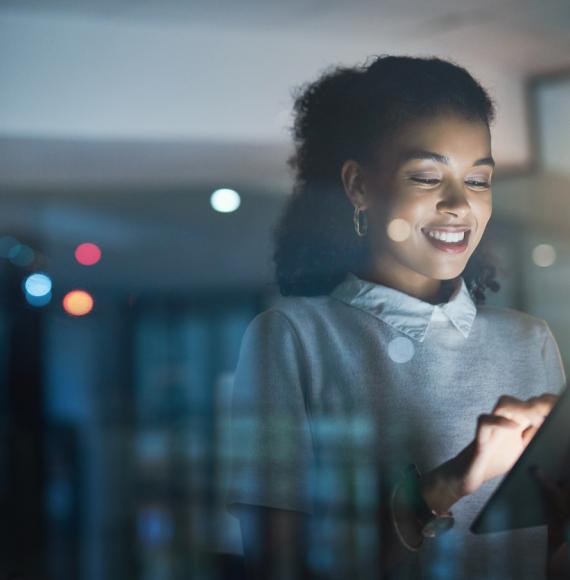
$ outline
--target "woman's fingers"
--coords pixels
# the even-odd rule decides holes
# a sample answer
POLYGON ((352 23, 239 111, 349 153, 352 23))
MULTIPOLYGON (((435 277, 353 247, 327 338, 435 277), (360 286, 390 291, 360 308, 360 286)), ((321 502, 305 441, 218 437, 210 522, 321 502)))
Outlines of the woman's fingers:
POLYGON ((543 395, 532 397, 525 401, 519 399, 508 395, 504 395, 499 398, 493 409, 492 414, 500 415, 516 421, 521 425, 525 427, 531 425, 539 428, 543 422, 545 417, 549 414, 559 397, 550 393, 544 393, 543 395))
POLYGON ((557 395, 550 393, 543 393, 542 395, 534 397, 529 398, 527 402, 533 410, 545 417, 548 415, 559 399, 559 395, 557 395))
POLYGON ((514 430, 520 429, 520 424, 517 422, 504 416, 491 414, 482 414, 478 416, 476 436, 479 443, 484 443, 488 441, 497 428, 502 428, 514 430))
POLYGON ((492 411, 492 414, 500 415, 516 421, 521 425, 525 426, 536 424, 540 415, 538 413, 534 413, 528 402, 508 395, 504 395, 499 398, 492 411))
POLYGON ((524 447, 526 447, 532 439, 540 427, 532 426, 532 425, 523 430, 522 434, 522 438, 524 447))

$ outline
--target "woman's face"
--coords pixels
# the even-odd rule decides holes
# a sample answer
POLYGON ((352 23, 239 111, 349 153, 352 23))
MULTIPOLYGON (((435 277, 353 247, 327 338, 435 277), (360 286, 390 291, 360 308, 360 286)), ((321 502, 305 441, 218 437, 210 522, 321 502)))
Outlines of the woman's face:
POLYGON ((479 243, 492 213, 492 193, 490 184, 494 166, 491 154, 491 142, 489 128, 484 122, 468 120, 456 114, 447 113, 425 120, 414 121, 405 126, 382 152, 367 184, 371 195, 367 195, 364 204, 367 210, 368 228, 374 259, 385 267, 391 265, 404 274, 419 274, 431 279, 445 280, 459 276, 479 243), (432 240, 428 231, 457 231, 447 240, 432 240), (467 230, 463 242, 457 241, 462 230, 467 230))

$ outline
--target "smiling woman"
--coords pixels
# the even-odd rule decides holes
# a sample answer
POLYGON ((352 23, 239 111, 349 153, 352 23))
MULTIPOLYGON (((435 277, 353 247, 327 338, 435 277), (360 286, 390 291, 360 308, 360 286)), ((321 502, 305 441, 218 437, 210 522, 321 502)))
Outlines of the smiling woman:
MULTIPOLYGON (((362 67, 337 67, 325 72, 320 79, 301 88, 294 103, 296 115, 293 133, 296 149, 289 161, 297 176, 295 189, 276 231, 275 259, 279 286, 284 295, 325 295, 350 271, 370 276, 371 248, 382 246, 402 254, 416 251, 421 240, 420 256, 430 248, 444 249, 443 244, 425 247, 421 227, 437 229, 478 226, 469 235, 470 248, 446 248, 453 253, 463 250, 441 279, 448 280, 462 271, 470 293, 477 302, 484 303, 486 289, 498 291, 495 260, 489 248, 481 240, 487 221, 480 212, 491 212, 490 180, 495 163, 492 158, 489 127, 496 112, 490 95, 462 68, 444 60, 387 56, 377 58, 362 67), (388 235, 392 216, 421 194, 423 203, 409 209, 417 214, 410 226, 410 240, 390 247, 388 235), (352 211, 375 225, 372 241, 352 235, 352 211), (444 192, 443 204, 459 204, 458 214, 437 215, 432 201, 444 192), (477 205, 477 223, 463 223, 462 215, 471 200, 477 205), (457 199, 460 187, 469 199, 457 199)), ((378 264, 375 272, 376 280, 389 269, 378 264)), ((424 281, 424 292, 434 293, 434 283, 424 281)), ((440 260, 440 270, 447 264, 440 260)))
POLYGON ((442 280, 454 279, 463 272, 470 257, 479 245, 492 211, 490 182, 494 163, 492 159, 489 127, 484 121, 467 118, 460 113, 444 109, 426 118, 407 122, 377 154, 378 160, 364 168, 355 160, 346 160, 341 170, 342 182, 352 204, 366 211, 372 234, 372 258, 359 273, 361 277, 399 288, 419 298, 430 301, 438 299, 442 280), (395 219, 405 220, 409 225, 410 234, 407 239, 394 241, 388 234, 387 225, 395 219))
POLYGON ((484 306, 485 291, 499 289, 491 256, 482 250, 484 233, 492 213, 491 181, 494 167, 489 126, 495 113, 490 97, 465 69, 442 59, 382 56, 359 68, 336 67, 302 89, 295 100, 295 155, 288 160, 296 172, 295 188, 276 230, 276 278, 283 296, 276 305, 255 317, 245 333, 235 374, 233 400, 233 474, 226 505, 240 521, 247 568, 251 578, 393 579, 510 578, 539 580, 545 576, 548 538, 545 527, 510 532, 491 539, 469 533, 469 526, 502 475, 512 467, 555 398, 540 395, 560 392, 566 379, 558 347, 546 322, 520 311, 484 306))

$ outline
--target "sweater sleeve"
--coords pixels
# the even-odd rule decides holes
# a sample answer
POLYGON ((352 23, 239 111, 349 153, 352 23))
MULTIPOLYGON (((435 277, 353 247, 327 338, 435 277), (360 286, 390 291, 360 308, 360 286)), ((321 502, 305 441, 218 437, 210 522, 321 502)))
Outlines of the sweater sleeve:
POLYGON ((564 388, 566 384, 566 376, 565 369, 558 345, 554 336, 547 322, 543 320, 543 333, 544 335, 542 349, 542 358, 546 375, 546 392, 550 392, 558 395, 564 388))
POLYGON ((226 508, 231 514, 234 505, 240 503, 300 511, 310 514, 314 513, 312 487, 314 456, 310 422, 305 399, 301 344, 293 326, 285 314, 277 310, 269 309, 259 314, 250 322, 243 336, 233 384, 230 420, 230 475, 225 501, 226 508))

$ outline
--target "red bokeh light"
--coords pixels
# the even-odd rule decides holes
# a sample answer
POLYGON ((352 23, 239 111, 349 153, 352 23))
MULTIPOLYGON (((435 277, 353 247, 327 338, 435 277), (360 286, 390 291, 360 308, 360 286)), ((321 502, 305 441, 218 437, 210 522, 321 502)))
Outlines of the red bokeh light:
POLYGON ((90 266, 95 264, 100 261, 101 255, 101 251, 99 247, 94 243, 86 242, 78 245, 75 251, 75 257, 77 261, 81 264, 86 266, 90 266))

